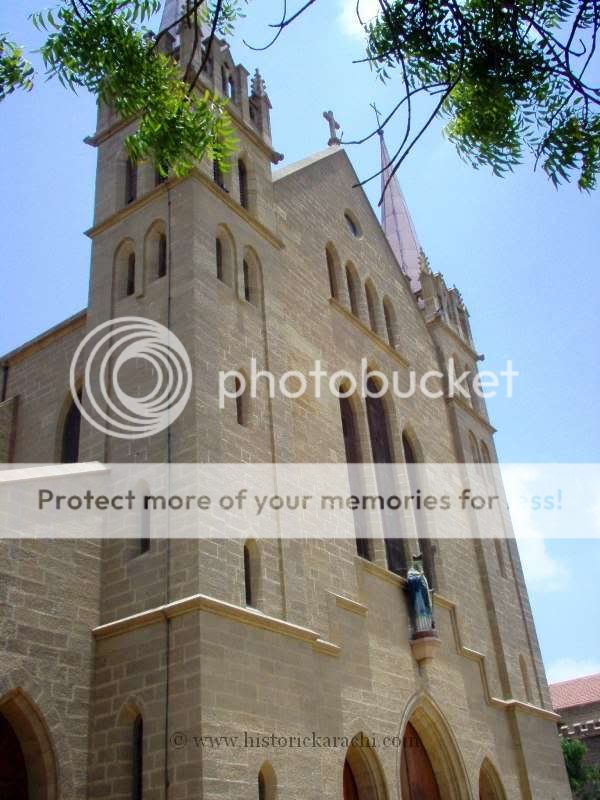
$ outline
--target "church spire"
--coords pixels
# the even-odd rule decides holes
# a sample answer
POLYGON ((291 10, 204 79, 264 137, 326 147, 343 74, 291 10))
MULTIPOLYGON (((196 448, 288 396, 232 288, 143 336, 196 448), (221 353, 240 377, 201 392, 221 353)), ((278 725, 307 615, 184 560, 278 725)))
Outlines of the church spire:
POLYGON ((396 176, 390 178, 392 170, 389 153, 385 143, 383 131, 379 130, 381 153, 381 163, 382 171, 381 182, 383 198, 381 220, 382 227, 390 245, 403 272, 409 278, 413 292, 417 292, 420 288, 420 259, 421 249, 418 239, 407 205, 396 176))

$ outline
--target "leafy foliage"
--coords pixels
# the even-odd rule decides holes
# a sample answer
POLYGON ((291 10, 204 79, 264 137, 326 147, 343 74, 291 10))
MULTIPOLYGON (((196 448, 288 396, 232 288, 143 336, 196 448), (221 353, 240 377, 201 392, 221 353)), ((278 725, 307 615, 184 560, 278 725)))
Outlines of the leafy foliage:
POLYGON ((227 100, 207 91, 201 94, 196 88, 201 70, 192 71, 195 55, 200 52, 203 67, 208 54, 201 49, 202 24, 211 24, 211 42, 215 31, 224 34, 230 31, 240 11, 239 0, 185 0, 180 18, 174 25, 184 24, 195 29, 194 45, 186 70, 159 44, 166 31, 156 36, 144 25, 161 8, 161 0, 64 0, 57 8, 32 15, 33 24, 48 35, 40 50, 49 78, 57 78, 64 86, 74 90, 85 88, 104 102, 109 103, 122 118, 138 121, 136 131, 125 140, 129 154, 134 161, 152 160, 161 174, 185 175, 204 155, 216 159, 223 171, 229 170, 230 156, 236 145, 230 118, 226 110, 227 100))
POLYGON ((589 0, 380 0, 381 11, 375 21, 365 26, 368 37, 367 56, 383 81, 391 80, 393 69, 401 70, 402 97, 390 117, 403 105, 407 110, 407 128, 395 165, 398 166, 436 116, 447 118, 446 133, 464 159, 474 166, 488 165, 500 176, 522 161, 525 151, 530 150, 556 185, 577 173, 580 189, 595 189, 600 168, 600 90, 586 83, 586 73, 594 58, 600 19, 600 2, 589 0), (434 100, 433 112, 411 140, 415 96, 425 94, 434 100))
POLYGON ((30 90, 33 85, 32 81, 33 69, 27 60, 24 58, 22 48, 20 48, 14 43, 9 41, 7 35, 0 33, 0 101, 4 100, 7 95, 19 88, 30 90))
POLYGON ((570 786, 574 796, 578 800, 600 800, 600 770, 586 765, 584 759, 587 752, 587 748, 584 743, 577 739, 561 738, 561 744, 570 786))

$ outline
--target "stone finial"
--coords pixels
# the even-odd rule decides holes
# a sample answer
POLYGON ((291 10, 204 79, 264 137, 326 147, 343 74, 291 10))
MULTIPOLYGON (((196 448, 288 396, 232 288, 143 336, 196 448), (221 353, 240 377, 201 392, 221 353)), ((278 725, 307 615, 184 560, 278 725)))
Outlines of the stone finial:
POLYGON ((252 79, 251 87, 252 91, 252 95, 256 97, 262 97, 266 95, 266 85, 260 73, 258 68, 256 67, 254 75, 252 79))
POLYGON ((423 249, 424 248, 419 249, 418 259, 419 267, 421 272, 430 273, 431 271, 430 263, 429 259, 423 249))
POLYGON ((342 144, 337 134, 340 129, 340 125, 335 119, 333 112, 331 110, 323 112, 323 118, 327 121, 329 125, 330 137, 328 141, 328 146, 336 146, 342 144))

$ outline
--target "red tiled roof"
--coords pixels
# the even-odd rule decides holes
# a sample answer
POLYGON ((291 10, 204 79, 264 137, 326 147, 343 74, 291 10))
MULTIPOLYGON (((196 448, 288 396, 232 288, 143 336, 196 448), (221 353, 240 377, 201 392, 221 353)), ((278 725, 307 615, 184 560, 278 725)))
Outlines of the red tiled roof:
POLYGON ((600 702, 600 673, 593 675, 552 684, 549 685, 553 708, 557 710, 591 703, 600 702))

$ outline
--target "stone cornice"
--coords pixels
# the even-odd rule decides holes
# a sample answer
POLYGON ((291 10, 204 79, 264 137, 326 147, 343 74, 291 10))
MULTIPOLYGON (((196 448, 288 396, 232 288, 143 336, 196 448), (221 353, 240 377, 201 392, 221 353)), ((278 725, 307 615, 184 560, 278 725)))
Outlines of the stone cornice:
POLYGON ((222 201, 262 237, 278 249, 284 249, 285 245, 277 235, 258 220, 238 203, 226 192, 214 183, 214 181, 199 170, 195 168, 185 178, 171 178, 153 189, 133 202, 125 206, 85 232, 86 236, 93 239, 128 218, 139 210, 163 195, 173 188, 189 178, 197 180, 222 201))
POLYGON ((346 308, 334 297, 329 297, 329 304, 361 330, 361 332, 374 341, 380 348, 406 368, 410 368, 409 362, 376 333, 371 330, 366 324, 346 308))
POLYGON ((96 627, 92 631, 95 639, 100 640, 122 635, 141 628, 194 612, 204 611, 254 627, 263 629, 309 643, 318 651, 331 655, 337 655, 340 648, 336 645, 325 640, 315 631, 265 614, 253 608, 238 606, 207 595, 198 594, 96 627))
MULTIPOLYGON (((247 625, 305 642, 317 653, 338 657, 342 649, 340 645, 322 638, 316 631, 264 614, 253 608, 238 606, 201 593, 183 599, 96 627, 92 632, 97 641, 124 635, 141 628, 160 623, 189 613, 206 612, 247 625)), ((523 713, 554 722, 560 721, 559 715, 549 710, 513 698, 505 699, 492 696, 487 670, 487 661, 485 655, 464 645, 455 603, 440 594, 434 594, 434 604, 439 608, 447 610, 450 616, 454 642, 457 654, 478 664, 485 700, 488 705, 512 713, 523 713)), ((405 579, 376 564, 363 559, 358 560, 363 570, 401 589, 406 583, 405 579)), ((366 617, 369 609, 366 605, 336 593, 330 592, 336 606, 353 614, 366 617)))

